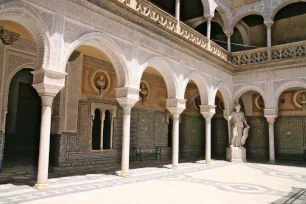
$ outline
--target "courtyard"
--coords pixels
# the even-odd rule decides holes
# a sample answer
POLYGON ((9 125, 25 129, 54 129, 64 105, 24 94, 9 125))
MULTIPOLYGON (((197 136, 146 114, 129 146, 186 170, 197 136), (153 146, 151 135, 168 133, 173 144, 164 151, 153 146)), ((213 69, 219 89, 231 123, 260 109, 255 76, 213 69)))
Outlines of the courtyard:
MULTIPOLYGON (((115 204, 134 203, 233 203, 246 203, 250 204, 255 203, 289 203, 293 204, 306 203, 306 178, 305 163, 286 163, 268 164, 248 162, 249 163, 234 163, 218 160, 213 160, 212 164, 205 164, 205 161, 186 162, 181 164, 176 170, 172 170, 170 165, 167 164, 155 165, 159 167, 147 167, 138 163, 132 164, 129 177, 123 178, 116 175, 121 172, 116 172, 114 166, 108 170, 99 166, 95 166, 83 168, 79 167, 58 169, 51 169, 49 183, 49 188, 45 190, 37 190, 32 187, 31 182, 31 177, 35 183, 35 176, 32 172, 31 168, 24 167, 12 168, 7 168, 0 177, 0 203, 35 203, 39 204, 50 203, 111 203, 115 204), (8 178, 11 180, 4 180, 8 178)), ((164 164, 171 161, 163 161, 164 164)))

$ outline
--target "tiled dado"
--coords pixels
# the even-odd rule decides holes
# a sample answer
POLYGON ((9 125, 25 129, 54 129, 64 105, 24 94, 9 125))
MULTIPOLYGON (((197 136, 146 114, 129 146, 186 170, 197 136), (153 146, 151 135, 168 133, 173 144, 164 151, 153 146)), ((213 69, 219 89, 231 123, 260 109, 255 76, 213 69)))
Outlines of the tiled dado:
POLYGON ((2 170, 3 161, 4 151, 4 147, 5 137, 4 132, 0 131, 0 173, 2 170))

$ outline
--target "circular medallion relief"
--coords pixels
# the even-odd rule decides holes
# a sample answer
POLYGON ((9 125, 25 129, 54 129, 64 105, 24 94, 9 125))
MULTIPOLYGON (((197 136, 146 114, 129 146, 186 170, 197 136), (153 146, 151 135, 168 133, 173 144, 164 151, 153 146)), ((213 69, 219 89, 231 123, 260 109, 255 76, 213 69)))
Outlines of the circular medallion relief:
POLYGON ((108 74, 106 72, 102 71, 98 70, 100 71, 96 71, 92 76, 92 78, 91 83, 93 88, 100 96, 104 94, 109 90, 110 86, 110 78, 108 74))
POLYGON ((302 109, 300 108, 306 107, 306 90, 302 90, 295 92, 295 93, 293 97, 293 100, 294 104, 296 107, 302 109))
POLYGON ((257 95, 255 98, 255 105, 257 109, 262 110, 264 107, 264 101, 262 96, 261 95, 257 95))

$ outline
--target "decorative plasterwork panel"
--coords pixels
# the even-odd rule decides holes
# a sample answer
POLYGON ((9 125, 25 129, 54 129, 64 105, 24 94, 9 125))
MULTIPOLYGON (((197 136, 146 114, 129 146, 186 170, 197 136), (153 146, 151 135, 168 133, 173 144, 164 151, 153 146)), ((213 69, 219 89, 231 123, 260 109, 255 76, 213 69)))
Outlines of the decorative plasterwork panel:
POLYGON ((77 132, 78 114, 78 108, 79 100, 81 96, 82 73, 83 64, 83 56, 78 57, 75 61, 69 62, 68 66, 67 85, 65 88, 66 94, 66 108, 65 106, 66 112, 65 116, 66 122, 66 132, 77 132))

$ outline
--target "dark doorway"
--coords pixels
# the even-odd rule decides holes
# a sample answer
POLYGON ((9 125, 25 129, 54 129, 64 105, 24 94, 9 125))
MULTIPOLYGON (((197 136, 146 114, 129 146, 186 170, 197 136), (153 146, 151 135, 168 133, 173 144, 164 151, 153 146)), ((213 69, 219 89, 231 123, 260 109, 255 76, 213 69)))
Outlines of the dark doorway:
POLYGON ((101 142, 101 113, 99 109, 97 109, 96 108, 93 122, 92 131, 92 149, 94 150, 98 150, 102 148, 100 146, 101 142))
POLYGON ((4 167, 8 165, 37 165, 39 150, 40 131, 41 109, 41 99, 34 88, 32 86, 33 77, 31 73, 31 69, 21 69, 13 78, 10 85, 8 100, 8 112, 6 122, 5 138, 4 157, 4 167))
POLYGON ((104 127, 103 132, 103 149, 110 149, 111 147, 111 114, 109 110, 106 110, 105 113, 104 127))

